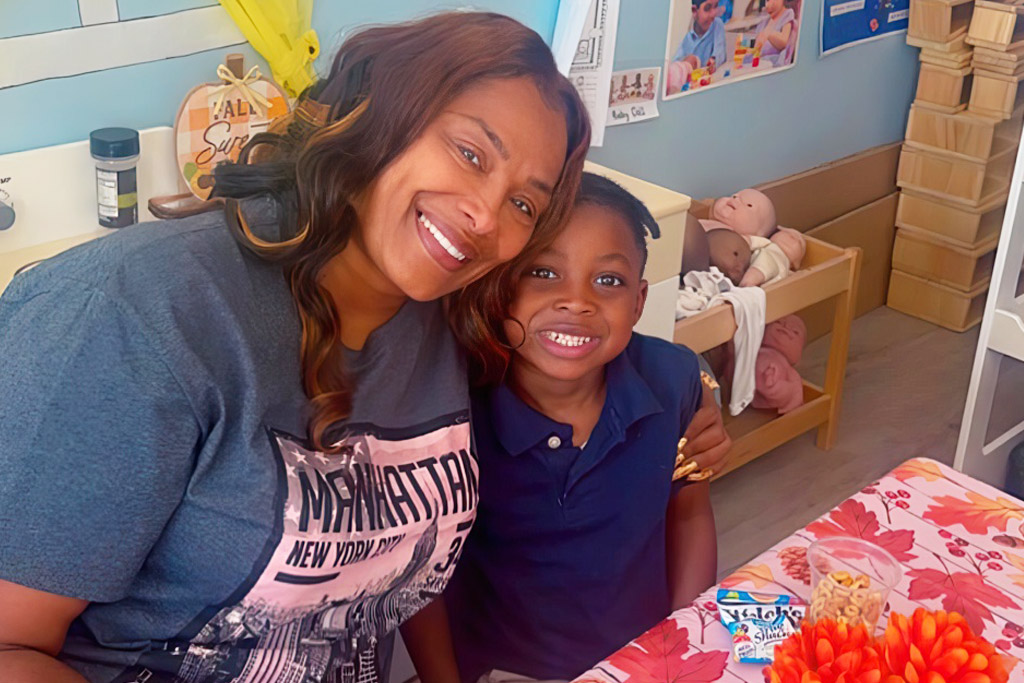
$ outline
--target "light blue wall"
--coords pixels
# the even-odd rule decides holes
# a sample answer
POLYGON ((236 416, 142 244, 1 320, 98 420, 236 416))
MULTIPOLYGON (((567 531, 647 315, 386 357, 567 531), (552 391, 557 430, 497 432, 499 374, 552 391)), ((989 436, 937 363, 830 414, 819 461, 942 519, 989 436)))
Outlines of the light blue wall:
MULTIPOLYGON (((659 103, 660 119, 607 129, 604 148, 591 151, 592 160, 697 197, 714 196, 797 172, 877 145, 902 139, 916 81, 918 51, 905 45, 903 34, 863 44, 822 59, 817 55, 821 0, 805 0, 797 66, 784 72, 659 103)), ((624 0, 616 50, 615 68, 625 69, 660 65, 664 57, 669 0, 624 0)))
MULTIPOLYGON (((86 139, 92 129, 109 126, 127 126, 139 129, 171 124, 183 97, 198 83, 214 80, 216 68, 228 51, 244 52, 247 64, 259 63, 265 75, 270 71, 247 44, 239 49, 218 49, 194 55, 0 89, 0 154, 86 139)), ((524 22, 550 41, 559 0, 476 0, 469 2, 418 0, 316 0, 312 25, 318 32, 322 49, 317 68, 324 70, 343 33, 362 24, 410 19, 440 9, 468 6, 503 12, 524 22)), ((35 0, 17 3, 0 0, 0 35, 20 35, 78 25, 76 0, 35 0)), ((119 7, 124 18, 150 15, 214 3, 209 0, 120 0, 119 7)))

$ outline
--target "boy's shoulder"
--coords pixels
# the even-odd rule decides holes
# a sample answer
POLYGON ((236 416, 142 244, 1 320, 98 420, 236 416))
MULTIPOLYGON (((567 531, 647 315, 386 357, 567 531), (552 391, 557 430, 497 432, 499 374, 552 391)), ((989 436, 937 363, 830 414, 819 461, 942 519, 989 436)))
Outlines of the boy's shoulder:
POLYGON ((667 387, 675 387, 676 391, 688 377, 699 377, 700 368, 697 356, 692 350, 684 346, 670 342, 660 338, 637 333, 633 333, 631 339, 624 352, 636 370, 652 388, 667 387))

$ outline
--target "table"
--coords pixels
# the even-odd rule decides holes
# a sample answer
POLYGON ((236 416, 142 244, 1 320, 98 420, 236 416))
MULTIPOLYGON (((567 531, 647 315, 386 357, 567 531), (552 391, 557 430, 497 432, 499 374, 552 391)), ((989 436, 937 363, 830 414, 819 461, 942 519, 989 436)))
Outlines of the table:
POLYGON ((981 634, 1003 652, 1012 680, 1024 680, 1024 630, 1024 502, 937 462, 921 458, 908 461, 736 571, 689 606, 679 610, 580 677, 576 682, 619 683, 674 683, 722 681, 763 681, 762 666, 733 662, 729 634, 719 620, 714 600, 718 587, 794 594, 808 600, 810 593, 810 575, 805 549, 816 539, 832 536, 856 536, 885 547, 903 565, 904 577, 891 594, 878 628, 883 631, 890 610, 909 615, 919 606, 963 613, 974 631, 981 634))

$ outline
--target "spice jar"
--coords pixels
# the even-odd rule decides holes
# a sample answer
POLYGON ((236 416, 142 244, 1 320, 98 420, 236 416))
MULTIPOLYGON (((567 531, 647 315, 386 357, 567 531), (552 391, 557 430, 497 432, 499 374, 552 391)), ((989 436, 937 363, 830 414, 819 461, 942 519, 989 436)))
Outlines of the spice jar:
POLYGON ((90 135, 90 152, 96 163, 97 201, 98 219, 101 226, 111 228, 124 227, 138 222, 138 207, 136 165, 139 158, 139 133, 134 129, 113 127, 95 130, 90 135))

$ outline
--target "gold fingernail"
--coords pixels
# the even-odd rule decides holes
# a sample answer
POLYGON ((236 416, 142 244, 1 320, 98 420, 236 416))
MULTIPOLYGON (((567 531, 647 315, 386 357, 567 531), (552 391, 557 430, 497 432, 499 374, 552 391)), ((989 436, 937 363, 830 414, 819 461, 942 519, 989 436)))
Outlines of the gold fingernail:
POLYGON ((699 482, 704 481, 711 478, 714 474, 713 469, 707 468, 695 473, 691 474, 686 479, 691 482, 699 482))
POLYGON ((673 481, 677 480, 678 478, 687 477, 695 473, 699 469, 699 465, 694 461, 690 460, 681 465, 677 466, 674 472, 673 481))

